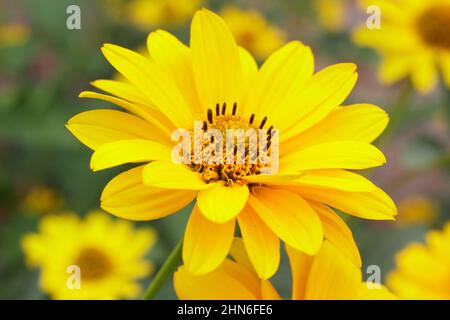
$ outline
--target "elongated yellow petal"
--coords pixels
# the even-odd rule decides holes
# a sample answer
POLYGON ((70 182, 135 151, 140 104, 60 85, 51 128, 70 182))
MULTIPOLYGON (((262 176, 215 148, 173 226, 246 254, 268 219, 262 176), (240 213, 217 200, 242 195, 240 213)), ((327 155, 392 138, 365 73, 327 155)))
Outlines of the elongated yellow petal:
POLYGON ((239 47, 239 53, 242 72, 242 89, 244 95, 249 94, 250 88, 254 81, 258 71, 258 67, 256 62, 253 57, 245 48, 239 47))
POLYGON ((329 241, 349 259, 354 263, 356 267, 361 268, 362 262, 360 254, 351 231, 344 221, 331 209, 326 206, 316 202, 309 201, 311 206, 319 216, 324 230, 324 237, 329 241))
POLYGON ((171 147, 153 141, 140 139, 134 139, 132 140, 122 140, 104 144, 95 151, 91 158, 90 166, 93 171, 101 170, 128 163, 135 163, 146 162, 154 160, 163 160, 170 161, 171 157, 171 147))
POLYGON ((347 97, 353 88, 357 80, 356 65, 349 63, 342 63, 330 66, 313 75, 307 83, 299 90, 295 92, 287 99, 285 104, 279 108, 273 121, 275 128, 279 128, 282 133, 280 137, 281 142, 304 131, 317 123, 328 115, 332 111, 338 107, 347 97))
POLYGON ((397 300, 398 298, 384 286, 383 285, 379 285, 379 287, 373 287, 375 288, 369 287, 374 284, 368 284, 370 283, 362 282, 360 290, 356 298, 358 300, 397 300))
POLYGON ((280 146, 280 154, 284 155, 306 147, 323 143, 335 141, 355 141, 371 143, 377 137, 381 134, 388 124, 388 116, 384 110, 376 106, 368 104, 356 104, 342 107, 333 111, 325 118, 312 127, 284 142, 280 146))
POLYGON ((280 259, 280 246, 278 237, 267 227, 255 211, 248 205, 247 205, 238 216, 238 221, 244 243, 249 257, 260 279, 268 279, 277 271, 280 259))
POLYGON ((305 293, 305 299, 310 300, 326 300, 333 299, 340 300, 355 299, 358 295, 361 284, 362 276, 361 271, 335 247, 329 241, 324 241, 323 245, 318 253, 314 258, 309 274, 308 281, 305 293))
POLYGON ((314 211, 305 200, 292 192, 286 190, 276 189, 271 189, 264 187, 254 188, 254 195, 250 193, 249 200, 249 205, 253 208, 268 227, 282 240, 296 249, 309 254, 315 254, 320 248, 323 238, 323 230, 320 220, 314 211))
POLYGON ((262 280, 261 283, 261 291, 262 299, 265 300, 282 300, 281 296, 279 294, 273 286, 269 280, 262 280))
POLYGON ((226 103, 231 106, 234 102, 238 103, 241 95, 242 73, 240 65, 240 60, 238 48, 231 32, 221 17, 206 9, 198 10, 193 19, 191 25, 191 33, 190 44, 194 76, 195 81, 203 108, 212 108, 218 103, 226 103))
POLYGON ((227 255, 231 246, 233 240, 235 227, 235 219, 231 220, 225 223, 220 224, 212 222, 201 214, 197 204, 193 209, 186 228, 183 245, 183 250, 182 254, 184 263, 187 269, 194 274, 205 274, 215 269, 223 262, 227 255))
POLYGON ((124 76, 152 101, 159 110, 167 116, 177 128, 191 128, 193 121, 193 117, 187 104, 183 96, 180 92, 174 80, 159 66, 136 52, 111 44, 105 44, 102 48, 102 52, 110 63, 124 76))
POLYGON ((259 279, 251 274, 246 268, 230 260, 225 260, 217 269, 209 273, 201 275, 195 275, 188 270, 186 266, 181 267, 174 273, 174 285, 175 291, 179 299, 186 300, 252 300, 261 299, 261 292, 259 286, 259 279))
POLYGON ((143 172, 143 182, 148 186, 167 189, 175 189, 182 190, 180 189, 193 190, 200 190, 208 188, 212 186, 212 184, 209 185, 202 181, 199 174, 192 171, 182 164, 176 164, 170 161, 155 161, 146 165, 143 172))
POLYGON ((105 92, 106 92, 126 101, 143 105, 145 105, 152 108, 156 108, 148 98, 143 94, 133 85, 129 83, 121 81, 109 80, 100 79, 92 82, 91 83, 93 86, 105 92))
POLYGON ((285 248, 289 259, 292 276, 292 300, 305 300, 305 294, 309 276, 312 264, 314 260, 314 256, 310 256, 303 253, 293 248, 286 244, 285 248))
POLYGON ((297 90, 305 81, 311 77, 314 69, 314 59, 310 48, 298 41, 292 41, 279 49, 268 58, 262 66, 257 75, 253 86, 251 86, 251 94, 249 94, 244 103, 244 115, 248 117, 253 113, 263 116, 267 115, 272 122, 272 114, 279 111, 280 105, 291 91, 297 90))
POLYGON ((213 222, 219 223, 223 223, 236 217, 243 209, 247 201, 249 193, 248 187, 245 185, 243 186, 236 184, 232 186, 226 186, 221 183, 216 183, 215 185, 199 192, 197 199, 199 208, 201 212, 205 217, 213 222))
POLYGON ((91 149, 95 150, 104 144, 120 140, 135 139, 144 139, 153 140, 162 143, 167 144, 169 141, 160 131, 151 124, 137 117, 120 111, 99 109, 80 113, 70 119, 66 126, 80 141, 91 149))
POLYGON ((287 155, 280 159, 280 170, 292 171, 295 170, 301 171, 319 169, 364 169, 379 166, 387 162, 381 151, 371 144, 353 141, 339 141, 337 142, 330 142, 312 146, 287 155))
POLYGON ((249 257, 242 238, 240 237, 235 237, 232 243, 229 254, 231 258, 239 264, 245 267, 255 275, 256 278, 257 274, 251 261, 249 257))
POLYGON ((142 183, 143 165, 120 174, 111 180, 104 189, 101 198, 101 206, 104 210, 124 219, 137 220, 151 220, 160 218, 176 212, 186 206, 195 198, 196 192, 190 191, 167 190, 149 187, 142 183))
POLYGON ((391 198, 382 190, 378 188, 376 190, 369 192, 350 192, 325 188, 313 188, 287 187, 289 189, 306 198, 327 204, 338 209, 355 216, 367 219, 378 220, 394 220, 394 216, 398 213, 395 205, 391 198))
POLYGON ((157 64, 174 79, 181 93, 184 95, 189 107, 194 109, 194 114, 199 114, 203 115, 201 106, 194 80, 193 75, 191 54, 189 48, 180 41, 174 36, 168 32, 161 30, 157 30, 157 31, 150 33, 147 39, 147 46, 151 59, 157 64))

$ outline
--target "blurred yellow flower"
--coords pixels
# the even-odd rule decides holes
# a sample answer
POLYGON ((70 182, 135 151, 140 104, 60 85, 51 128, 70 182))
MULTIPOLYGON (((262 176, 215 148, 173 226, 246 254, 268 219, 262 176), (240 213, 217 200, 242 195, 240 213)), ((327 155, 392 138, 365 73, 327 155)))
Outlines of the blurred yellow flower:
MULTIPOLYGON (((357 81, 356 66, 351 63, 335 64, 314 74, 314 58, 310 48, 298 41, 290 42, 271 55, 259 70, 252 56, 244 49, 237 46, 231 32, 221 17, 204 9, 197 12, 192 20, 190 48, 170 34, 161 30, 151 33, 148 38, 149 59, 133 51, 111 44, 105 44, 102 50, 107 59, 129 82, 98 80, 93 85, 111 95, 88 91, 80 93, 80 97, 106 100, 124 108, 129 113, 106 109, 83 112, 70 119, 66 126, 80 141, 95 151, 91 159, 91 167, 95 172, 127 163, 144 163, 117 176, 106 185, 101 197, 101 207, 116 216, 134 220, 149 220, 161 218, 178 211, 197 199, 184 235, 183 256, 185 266, 197 273, 206 273, 218 267, 228 254, 238 222, 252 262, 261 278, 270 278, 279 266, 279 239, 307 254, 316 254, 324 238, 333 238, 357 265, 361 263, 350 232, 343 221, 328 205, 362 218, 378 220, 392 220, 397 210, 389 196, 364 177, 345 169, 364 169, 385 164, 384 154, 370 143, 386 128, 388 117, 383 110, 371 104, 341 105, 357 81), (178 142, 170 139, 177 128, 192 134, 197 119, 201 136, 208 129, 238 128, 242 130, 272 128, 279 130, 279 156, 273 162, 279 162, 278 173, 264 174, 269 164, 261 163, 261 153, 254 156, 258 163, 250 162, 248 144, 235 150, 236 155, 228 165, 195 162, 192 157, 182 164, 172 160, 172 151, 178 142)), ((270 139, 256 146, 265 152, 273 150, 270 139)))
POLYGON ((23 200, 22 205, 24 209, 28 212, 41 214, 54 212, 62 207, 64 201, 61 197, 56 194, 55 190, 45 186, 36 186, 31 188, 23 200))
POLYGON ((156 240, 155 232, 149 228, 135 230, 130 222, 124 221, 112 221, 104 212, 94 211, 82 220, 74 214, 68 212, 55 215, 46 215, 39 224, 39 232, 25 235, 21 242, 26 258, 27 264, 32 267, 39 267, 41 271, 40 280, 40 288, 54 299, 108 299, 131 298, 137 297, 141 289, 136 279, 149 275, 153 269, 153 264, 143 259, 156 240))
MULTIPOLYGON (((316 256, 309 256, 290 248, 286 248, 290 260, 292 276, 292 300, 330 300, 395 299, 394 295, 381 285, 370 284, 363 282, 361 270, 349 260, 333 245, 329 242, 325 241, 316 256)), ((227 259, 214 271, 204 275, 193 275, 186 267, 182 266, 174 273, 174 287, 178 297, 183 300, 195 299, 210 300, 234 299, 243 300, 275 300, 282 299, 269 280, 259 279, 257 274, 249 263, 247 254, 240 239, 236 239, 231 254, 234 260, 227 259)))
POLYGON ((158 25, 171 26, 176 26, 188 20, 196 10, 200 8, 203 0, 131 0, 127 5, 125 9, 129 17, 131 23, 146 31, 158 25))
POLYGON ((279 28, 269 23, 259 11, 255 10, 243 10, 236 6, 229 5, 222 9, 220 14, 228 25, 234 36, 238 45, 243 47, 256 57, 261 59, 266 57, 285 43, 287 38, 285 33, 279 28))
POLYGON ((446 84, 450 88, 450 0, 431 0, 427 1, 417 0, 394 1, 380 0, 359 0, 364 9, 371 5, 376 5, 381 9, 381 29, 369 29, 364 25, 355 31, 353 37, 355 42, 360 45, 370 47, 378 50, 382 57, 382 62, 379 68, 379 79, 384 83, 390 84, 408 76, 411 76, 412 83, 417 90, 423 93, 431 91, 436 85, 438 77, 438 67, 442 70, 443 77, 446 84))
POLYGON ((396 259, 396 269, 388 276, 387 283, 388 287, 401 298, 408 299, 450 299, 450 222, 447 222, 442 231, 430 231, 426 236, 426 244, 413 243, 409 245, 397 254, 396 259))
POLYGON ((419 195, 411 195, 402 200, 398 204, 398 212, 399 212, 397 221, 399 225, 406 226, 416 224, 431 224, 436 221, 439 214, 439 206, 431 199, 425 196, 419 195))
POLYGON ((29 38, 31 33, 29 27, 23 24, 12 23, 8 24, 0 25, 0 47, 8 47, 17 46, 22 44, 26 42, 29 38))
POLYGON ((345 16, 347 1, 343 0, 314 0, 318 20, 319 24, 325 29, 329 31, 337 32, 342 30, 344 26, 345 20, 345 16))

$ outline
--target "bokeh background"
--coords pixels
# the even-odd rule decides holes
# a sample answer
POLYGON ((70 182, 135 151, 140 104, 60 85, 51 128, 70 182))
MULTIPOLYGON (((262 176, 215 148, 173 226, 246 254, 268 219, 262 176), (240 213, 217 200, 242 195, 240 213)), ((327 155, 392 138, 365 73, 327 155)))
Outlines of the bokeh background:
MULTIPOLYGON (((78 99, 78 93, 89 88, 89 81, 117 77, 113 69, 102 56, 100 49, 103 43, 113 43, 134 49, 144 46, 148 32, 159 28, 168 29, 188 44, 190 13, 180 19, 167 7, 165 12, 170 18, 145 12, 145 5, 132 4, 137 0, 0 0, 0 299, 44 299, 49 298, 39 287, 39 270, 26 267, 20 241, 25 234, 36 231, 40 219, 48 214, 69 210, 83 216, 90 210, 98 208, 100 194, 105 183, 123 169, 92 173, 89 169, 90 151, 79 143, 64 127, 68 119, 79 112, 101 107, 110 107, 106 102, 78 99), (68 30, 66 9, 71 3, 81 7, 81 30, 68 30)), ((267 0, 217 1, 209 0, 197 4, 221 13, 225 6, 257 11, 280 32, 273 42, 298 39, 311 46, 316 58, 316 69, 339 62, 356 62, 359 70, 359 80, 347 102, 366 102, 378 105, 390 113, 393 120, 387 132, 375 142, 387 154, 388 164, 366 173, 395 200, 399 208, 399 219, 393 222, 374 222, 351 217, 346 217, 362 254, 364 266, 375 264, 380 266, 384 278, 394 266, 395 253, 414 240, 422 243, 427 230, 441 228, 450 217, 449 153, 450 149, 450 93, 443 85, 427 95, 405 92, 406 82, 387 87, 379 83, 376 77, 376 68, 379 58, 372 50, 359 48, 352 43, 350 35, 352 29, 364 22, 367 17, 352 1, 325 1, 267 0)), ((138 226, 153 226, 158 233, 158 242, 147 256, 158 268, 182 235, 190 207, 161 221, 134 223, 138 226)), ((284 296, 289 297, 291 275, 285 258, 274 280, 275 285, 284 296)), ((157 298, 165 299, 177 298, 169 281, 157 298)), ((264 59, 264 49, 260 49, 259 63, 264 59)), ((142 280, 142 286, 147 285, 151 278, 142 280)))

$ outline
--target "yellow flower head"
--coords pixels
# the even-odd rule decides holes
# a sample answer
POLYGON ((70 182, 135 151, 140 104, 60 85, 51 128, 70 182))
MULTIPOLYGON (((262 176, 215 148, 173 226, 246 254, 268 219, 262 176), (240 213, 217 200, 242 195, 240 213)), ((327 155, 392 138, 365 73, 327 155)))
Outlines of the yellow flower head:
POLYGON ((58 215, 48 215, 41 220, 38 233, 26 234, 22 240, 22 245, 28 265, 34 267, 39 267, 41 271, 40 280, 40 288, 54 299, 108 299, 131 298, 137 297, 141 289, 136 279, 149 275, 153 268, 152 263, 143 259, 155 241, 155 232, 150 228, 134 230, 132 223, 125 221, 113 221, 101 211, 90 213, 83 221, 71 213, 62 213, 58 215))
MULTIPOLYGON (((361 270, 349 260, 333 245, 329 242, 325 241, 316 256, 309 256, 289 247, 287 249, 292 271, 292 300, 343 300, 356 299, 360 300, 367 299, 396 299, 383 285, 363 282, 361 270)), ((269 280, 259 279, 250 262, 240 239, 235 239, 231 253, 233 260, 227 259, 214 271, 204 275, 194 275, 186 267, 181 266, 174 275, 174 287, 178 297, 182 299, 223 300, 227 299, 250 300, 279 300, 280 296, 269 280)))
POLYGON ((397 254, 396 259, 397 268, 388 276, 387 283, 388 287, 401 298, 408 299, 450 299, 450 222, 447 222, 442 231, 430 231, 426 236, 426 244, 413 243, 408 246, 397 254))
POLYGON ((286 40, 286 35, 282 30, 272 25, 256 10, 243 10, 235 6, 228 6, 221 10, 221 15, 229 27, 235 38, 238 45, 242 46, 252 54, 258 58, 265 58, 271 53, 283 45, 286 40))
POLYGON ((53 189, 43 186, 35 186, 28 192, 23 201, 23 205, 24 209, 28 211, 33 213, 37 213, 41 214, 53 212, 61 208, 63 203, 63 199, 57 195, 53 189))
POLYGON ((132 0, 127 6, 126 10, 130 20, 134 24, 138 27, 144 30, 148 30, 153 27, 158 25, 175 26, 180 24, 188 20, 196 10, 200 7, 203 0, 132 0))
POLYGON ((382 55, 382 62, 379 68, 379 77, 382 82, 390 84, 410 75, 414 88, 423 93, 427 93, 435 87, 438 77, 438 69, 441 69, 446 86, 450 87, 450 0, 431 0, 427 1, 417 0, 390 1, 386 0, 359 0, 365 11, 368 6, 376 5, 380 9, 381 17, 381 29, 369 29, 365 25, 356 30, 353 37, 355 42, 360 45, 374 48, 382 55))
POLYGON ((336 64, 314 74, 314 58, 310 48, 298 41, 292 41, 273 53, 259 69, 252 56, 244 49, 237 46, 232 34, 223 19, 208 10, 197 11, 192 21, 190 47, 185 46, 172 35, 164 31, 152 32, 147 39, 150 59, 117 45, 107 44, 101 49, 108 60, 129 82, 98 80, 92 85, 110 94, 83 92, 80 96, 113 102, 129 112, 104 109, 84 112, 69 120, 67 128, 82 142, 95 151, 91 159, 91 168, 96 171, 128 163, 142 164, 117 176, 106 185, 101 197, 101 208, 119 217, 137 220, 157 219, 178 211, 196 199, 184 236, 183 255, 185 266, 197 273, 207 273, 220 265, 229 252, 237 221, 254 267, 262 278, 268 278, 276 272, 279 262, 279 238, 296 249, 308 254, 316 254, 325 238, 338 238, 343 248, 356 264, 361 264, 359 254, 351 244, 351 234, 341 219, 329 206, 359 217, 378 220, 392 219, 396 212, 395 204, 383 191, 365 178, 345 169, 364 169, 385 164, 385 156, 370 143, 384 130, 388 121, 386 113, 378 107, 368 104, 341 105, 357 82, 356 65, 349 63, 336 64), (251 141, 243 139, 230 148, 228 143, 223 144, 223 135, 232 129, 242 132, 259 132, 262 137, 251 141), (182 163, 178 161, 180 132, 185 135, 182 163), (193 133, 195 141, 188 142, 193 133))
POLYGON ((439 206, 431 199, 425 196, 417 195, 413 195, 407 197, 398 203, 398 211, 399 213, 397 222, 401 225, 404 226, 416 224, 430 224, 436 221, 439 214, 439 206))

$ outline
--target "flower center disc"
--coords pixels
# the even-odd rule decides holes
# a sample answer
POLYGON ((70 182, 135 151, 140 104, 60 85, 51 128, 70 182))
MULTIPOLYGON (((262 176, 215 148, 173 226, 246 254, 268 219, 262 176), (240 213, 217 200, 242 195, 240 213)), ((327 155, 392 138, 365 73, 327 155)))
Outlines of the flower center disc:
POLYGON ((450 5, 441 5, 439 6, 435 6, 428 9, 417 18, 416 25, 417 29, 424 42, 432 46, 450 51, 450 5))
POLYGON ((93 248, 87 248, 82 250, 75 263, 77 265, 78 265, 81 271, 81 278, 91 280, 100 278, 107 274, 112 268, 110 259, 102 252, 100 250, 93 248))
POLYGON ((213 129, 217 130, 221 134, 223 141, 220 145, 213 135, 208 139, 202 139, 201 150, 196 150, 195 142, 193 143, 191 153, 191 166, 192 170, 200 173, 202 179, 206 182, 216 182, 220 180, 225 181, 227 186, 237 183, 241 185, 246 184, 243 178, 249 175, 256 175, 261 173, 264 168, 271 167, 268 161, 271 144, 271 134, 273 126, 264 131, 265 139, 261 141, 259 133, 255 141, 249 138, 249 133, 259 132, 264 129, 267 120, 267 116, 261 119, 256 119, 253 113, 248 120, 236 114, 237 104, 233 105, 232 111, 227 113, 226 104, 224 103, 221 108, 217 103, 215 110, 208 109, 206 121, 204 119, 202 129, 204 133, 213 129), (220 158, 220 163, 213 163, 203 160, 200 164, 194 160, 196 151, 204 156, 204 150, 209 148, 212 149, 212 154, 220 158), (233 144, 231 145, 225 140, 230 131, 243 133, 243 139, 233 138, 233 144), (227 156, 233 158, 233 162, 227 161, 227 156))

